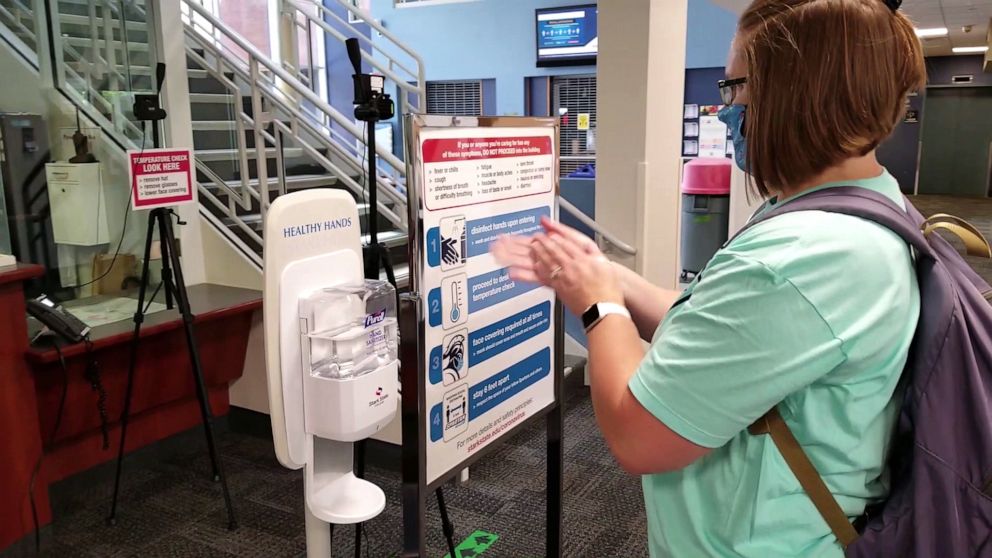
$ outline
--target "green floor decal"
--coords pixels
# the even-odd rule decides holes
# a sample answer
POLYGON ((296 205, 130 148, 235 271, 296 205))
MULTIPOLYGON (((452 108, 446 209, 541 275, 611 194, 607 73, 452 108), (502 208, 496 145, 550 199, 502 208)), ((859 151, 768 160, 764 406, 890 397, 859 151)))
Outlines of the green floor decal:
MULTIPOLYGON (((473 558, 482 554, 496 543, 499 537, 495 534, 477 530, 456 546, 455 550, 456 554, 456 558, 473 558)), ((451 558, 449 554, 445 554, 445 558, 451 558)))

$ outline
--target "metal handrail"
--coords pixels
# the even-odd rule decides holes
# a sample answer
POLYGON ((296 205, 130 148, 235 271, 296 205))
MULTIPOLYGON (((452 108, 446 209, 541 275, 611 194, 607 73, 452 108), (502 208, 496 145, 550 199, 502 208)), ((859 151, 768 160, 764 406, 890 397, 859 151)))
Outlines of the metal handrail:
MULTIPOLYGON (((6 6, 0 2, 0 15, 2 15, 9 21, 11 26, 16 26, 15 30, 30 36, 33 41, 36 40, 36 35, 33 29, 27 27, 21 22, 19 17, 6 6)), ((33 15, 33 11, 30 7, 23 4, 18 0, 10 0, 12 5, 11 9, 18 9, 30 15, 33 15)))
MULTIPOLYGON (((115 43, 112 32, 108 34, 115 16, 120 22, 122 37, 121 48, 128 48, 125 38, 126 28, 126 14, 122 13, 118 5, 110 0, 91 0, 86 8, 90 31, 89 57, 85 56, 70 44, 57 45, 55 56, 56 86, 78 106, 94 106, 100 116, 109 115, 110 124, 104 131, 113 135, 117 142, 130 148, 137 148, 140 140, 146 133, 115 106, 107 101, 93 82, 99 68, 103 68, 109 79, 111 90, 115 90, 120 83, 126 83, 125 90, 131 91, 131 80, 117 69, 115 43), (102 18, 97 18, 95 9, 98 5, 104 10, 102 18), (73 62, 85 66, 81 72, 72 67, 73 62), (74 80, 84 89, 83 94, 70 82, 74 80), (99 43, 104 40, 104 53, 100 53, 99 43), (104 33, 102 38, 98 31, 102 26, 104 33)), ((55 39, 61 43, 63 25, 57 0, 50 0, 45 3, 55 27, 55 39)), ((144 10, 133 0, 126 0, 129 8, 134 10, 139 17, 145 15, 144 10)))
POLYGON ((611 233, 581 210, 559 195, 558 200, 560 209, 564 209, 566 211, 587 227, 591 229, 608 243, 627 255, 633 256, 637 254, 637 249, 631 246, 611 233))
MULTIPOLYGON (((348 38, 364 39, 372 50, 361 49, 362 58, 373 68, 402 90, 404 94, 399 101, 404 105, 406 94, 416 94, 417 101, 415 109, 420 110, 426 107, 425 73, 423 59, 414 51, 401 42, 380 24, 365 14, 357 7, 343 0, 338 0, 339 4, 364 21, 396 47, 411 57, 417 66, 416 71, 410 69, 391 56, 388 51, 366 37, 347 21, 332 11, 327 10, 318 0, 282 0, 284 8, 290 7, 310 24, 315 25, 328 35, 343 43, 348 38), (349 30, 347 35, 328 23, 327 19, 334 19, 342 28, 349 30), (406 72, 406 77, 398 75, 393 71, 394 66, 406 72), (385 65, 375 56, 376 51, 389 63, 385 65), (314 8, 318 15, 311 14, 308 8, 314 8)), ((294 14, 290 14, 297 27, 304 27, 294 14)), ((311 66, 311 74, 315 70, 311 66)))
MULTIPOLYGON (((183 0, 184 4, 204 20, 212 25, 214 31, 218 31, 270 73, 281 81, 281 85, 288 87, 294 95, 298 95, 307 100, 334 123, 356 139, 363 138, 363 131, 357 126, 301 82, 263 54, 257 48, 227 26, 208 11, 193 0, 183 0)), ((405 175, 405 164, 385 146, 378 146, 377 151, 380 161, 395 169, 397 176, 405 175)), ((388 197, 393 197, 398 202, 406 199, 389 186, 379 184, 388 197)), ((190 25, 196 25, 195 18, 191 18, 190 25)), ((306 116, 297 109, 301 116, 306 116)))
MULTIPOLYGON (((361 175, 364 169, 346 141, 335 140, 335 134, 347 141, 348 137, 305 113, 293 97, 297 95, 308 97, 306 86, 280 73, 272 62, 252 48, 236 33, 201 12, 202 20, 191 17, 185 29, 187 38, 186 55, 224 87, 233 98, 240 99, 246 92, 250 90, 251 114, 247 113, 240 100, 234 102, 237 143, 235 149, 242 176, 241 184, 231 184, 221 179, 199 159, 196 166, 201 173, 200 190, 203 202, 213 207, 244 237, 261 248, 263 240, 259 232, 245 223, 238 208, 249 209, 256 202, 263 220, 267 214, 272 194, 283 195, 287 190, 287 179, 283 162, 284 142, 290 142, 312 161, 325 169, 341 183, 357 194, 364 188, 351 175, 361 175), (249 155, 253 150, 258 181, 248 181, 249 155), (216 40, 218 34, 223 35, 227 42, 237 45, 243 51, 237 55, 225 50, 223 42, 216 40), (275 176, 270 176, 267 160, 276 157, 275 176), (254 147, 248 147, 245 141, 246 134, 254 134, 254 147), (227 204, 215 194, 218 190, 227 194, 227 204)), ((388 185, 379 185, 386 199, 378 203, 379 213, 401 230, 406 231, 404 197, 388 185)), ((338 123, 331 111, 321 110, 334 124, 338 123)))

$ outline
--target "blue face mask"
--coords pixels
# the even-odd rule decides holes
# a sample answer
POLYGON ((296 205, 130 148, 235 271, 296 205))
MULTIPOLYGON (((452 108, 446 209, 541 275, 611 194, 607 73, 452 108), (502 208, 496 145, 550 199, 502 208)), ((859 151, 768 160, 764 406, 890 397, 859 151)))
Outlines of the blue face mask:
POLYGON ((735 104, 726 106, 718 112, 718 119, 726 125, 730 131, 734 149, 735 162, 740 169, 747 173, 747 140, 744 134, 744 122, 746 109, 746 105, 740 105, 735 104))

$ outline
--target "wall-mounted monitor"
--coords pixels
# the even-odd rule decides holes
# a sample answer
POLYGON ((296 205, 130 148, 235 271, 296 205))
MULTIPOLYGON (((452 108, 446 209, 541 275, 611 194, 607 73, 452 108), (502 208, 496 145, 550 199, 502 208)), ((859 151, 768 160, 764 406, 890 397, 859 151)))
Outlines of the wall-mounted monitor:
POLYGON ((536 10, 536 26, 537 66, 542 67, 574 65, 595 65, 598 48, 598 35, 597 6, 592 4, 565 7, 540 9, 536 10))

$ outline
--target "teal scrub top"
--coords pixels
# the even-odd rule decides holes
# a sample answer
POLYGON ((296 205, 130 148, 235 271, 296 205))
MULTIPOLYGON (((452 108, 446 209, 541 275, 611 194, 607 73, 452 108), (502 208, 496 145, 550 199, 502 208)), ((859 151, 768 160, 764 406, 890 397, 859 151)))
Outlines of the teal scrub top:
MULTIPOLYGON (((643 476, 651 557, 842 557, 843 551, 768 436, 751 436, 745 429, 775 404, 847 515, 853 519, 888 492, 885 459, 899 408, 899 397, 894 397, 919 315, 919 292, 908 245, 887 229, 860 218, 818 211, 804 211, 783 215, 754 226, 717 253, 683 296, 692 296, 668 312, 629 387, 635 397, 655 417, 684 438, 713 451, 680 471, 643 476)), ((885 171, 876 178, 823 185, 815 189, 851 185, 876 190, 905 207, 897 181, 885 171)))

